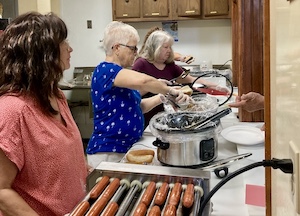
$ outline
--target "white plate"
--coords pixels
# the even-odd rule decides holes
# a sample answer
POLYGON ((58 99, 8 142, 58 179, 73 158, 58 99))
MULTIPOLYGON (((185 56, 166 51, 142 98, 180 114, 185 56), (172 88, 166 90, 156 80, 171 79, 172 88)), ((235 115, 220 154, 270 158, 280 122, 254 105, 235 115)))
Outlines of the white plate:
POLYGON ((241 125, 235 125, 237 126, 232 126, 224 129, 223 131, 222 129, 221 135, 227 140, 234 143, 242 145, 255 145, 260 144, 264 142, 264 131, 262 131, 258 128, 257 127, 241 125))

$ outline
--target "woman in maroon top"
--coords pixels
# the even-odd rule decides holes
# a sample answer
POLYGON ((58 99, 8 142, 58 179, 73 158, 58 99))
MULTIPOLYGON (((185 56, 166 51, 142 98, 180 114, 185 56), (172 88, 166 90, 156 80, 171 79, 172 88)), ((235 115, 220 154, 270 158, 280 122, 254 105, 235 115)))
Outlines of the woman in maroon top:
MULTIPOLYGON (((148 38, 145 42, 139 56, 134 63, 132 69, 152 76, 159 79, 171 80, 172 79, 178 77, 183 73, 183 69, 174 63, 174 53, 172 47, 174 40, 170 34, 165 31, 161 30, 156 30, 151 33, 148 38)), ((163 105, 161 105, 156 107, 149 112, 144 114, 145 120, 145 129, 153 116, 159 112, 163 111, 163 105)), ((178 83, 193 83, 197 77, 195 77, 188 75, 183 79, 179 78, 175 81, 178 83)), ((222 91, 219 86, 204 79, 198 79, 197 82, 207 86, 211 88, 217 88, 222 91)), ((148 97, 152 94, 148 93, 143 97, 148 97)), ((225 87, 223 90, 228 91, 225 87)))

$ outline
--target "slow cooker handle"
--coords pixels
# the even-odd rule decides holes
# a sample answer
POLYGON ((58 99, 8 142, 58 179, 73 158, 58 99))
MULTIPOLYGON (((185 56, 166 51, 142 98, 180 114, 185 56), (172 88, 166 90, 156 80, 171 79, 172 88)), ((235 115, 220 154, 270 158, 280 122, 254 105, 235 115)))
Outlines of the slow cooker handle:
POLYGON ((170 145, 168 144, 170 143, 163 142, 159 139, 157 137, 155 141, 153 141, 153 145, 161 149, 166 150, 168 149, 170 145))

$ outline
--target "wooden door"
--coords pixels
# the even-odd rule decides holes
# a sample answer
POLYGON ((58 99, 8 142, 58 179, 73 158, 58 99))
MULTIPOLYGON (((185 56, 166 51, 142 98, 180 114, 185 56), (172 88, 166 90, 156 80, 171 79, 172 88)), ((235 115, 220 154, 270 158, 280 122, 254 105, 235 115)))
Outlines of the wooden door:
POLYGON ((189 16, 197 16, 201 15, 201 5, 200 0, 184 0, 186 1, 181 0, 177 0, 177 16, 184 16, 182 17, 189 16))
POLYGON ((204 15, 205 17, 214 16, 218 16, 229 15, 229 0, 204 0, 204 15))
POLYGON ((169 17, 169 0, 143 0, 143 17, 169 17))
POLYGON ((113 0, 112 4, 114 13, 113 12, 113 16, 114 20, 119 20, 131 18, 139 18, 141 17, 140 6, 140 0, 113 0))

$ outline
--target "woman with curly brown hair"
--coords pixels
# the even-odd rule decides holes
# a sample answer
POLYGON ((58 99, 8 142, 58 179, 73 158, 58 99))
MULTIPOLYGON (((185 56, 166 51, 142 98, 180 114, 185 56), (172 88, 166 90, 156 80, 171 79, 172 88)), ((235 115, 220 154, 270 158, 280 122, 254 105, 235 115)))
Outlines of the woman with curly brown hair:
POLYGON ((85 189, 87 170, 81 136, 69 109, 66 99, 62 92, 58 87, 58 83, 63 75, 63 71, 70 67, 70 53, 73 51, 66 40, 67 36, 67 29, 65 23, 57 16, 53 14, 43 15, 35 12, 31 12, 19 16, 8 26, 0 38, 0 154, 0 215, 45 215, 50 216, 67 214, 86 194, 85 189))

